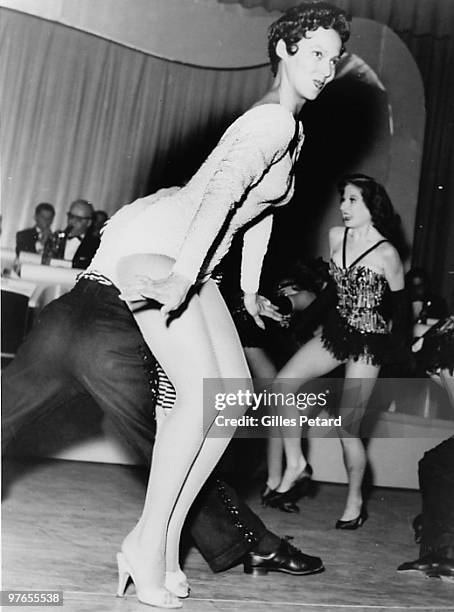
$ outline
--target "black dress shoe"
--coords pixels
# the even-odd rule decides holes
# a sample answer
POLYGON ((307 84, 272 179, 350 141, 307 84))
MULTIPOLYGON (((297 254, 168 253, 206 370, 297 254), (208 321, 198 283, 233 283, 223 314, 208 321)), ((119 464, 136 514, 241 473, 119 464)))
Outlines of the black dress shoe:
POLYGON ((367 511, 362 508, 360 514, 354 519, 349 520, 345 521, 341 520, 337 520, 335 526, 336 529, 347 530, 355 530, 362 526, 368 517, 367 511))
POLYGON ((437 570, 443 558, 435 553, 429 553, 419 558, 414 561, 406 562, 402 563, 397 569, 399 571, 416 571, 425 573, 437 570))
POLYGON ((256 576, 265 575, 269 572, 281 572, 296 575, 306 575, 323 572, 324 570, 323 562, 320 558, 307 555, 289 543, 288 540, 282 539, 277 549, 273 552, 267 555, 256 554, 252 551, 247 554, 244 561, 244 573, 256 576))
POLYGON ((433 567, 425 572, 427 576, 432 577, 441 578, 442 580, 446 580, 450 582, 454 582, 454 559, 444 557, 440 557, 438 561, 437 567, 433 567))

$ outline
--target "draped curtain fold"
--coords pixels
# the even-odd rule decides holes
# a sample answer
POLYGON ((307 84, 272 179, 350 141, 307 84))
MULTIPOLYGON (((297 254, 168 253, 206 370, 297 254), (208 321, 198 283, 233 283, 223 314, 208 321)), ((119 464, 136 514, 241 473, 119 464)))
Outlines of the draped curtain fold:
MULTIPOLYGON (((426 269, 432 279, 434 289, 446 297, 450 304, 450 308, 454 313, 454 36, 435 39, 428 35, 416 37, 409 34, 401 35, 417 62, 422 75, 426 94, 426 125, 420 184, 413 245, 413 263, 426 269)), ((454 35, 454 22, 451 28, 454 35)))
POLYGON ((72 200, 82 197, 111 214, 122 205, 165 184, 178 184, 202 161, 227 123, 249 106, 268 85, 270 76, 268 67, 250 70, 208 70, 169 62, 58 24, 5 9, 0 9, 0 91, 3 118, 1 150, 2 162, 3 245, 14 246, 15 231, 32 224, 34 207, 42 200, 53 203, 57 211, 55 226, 64 227, 66 212, 72 200))

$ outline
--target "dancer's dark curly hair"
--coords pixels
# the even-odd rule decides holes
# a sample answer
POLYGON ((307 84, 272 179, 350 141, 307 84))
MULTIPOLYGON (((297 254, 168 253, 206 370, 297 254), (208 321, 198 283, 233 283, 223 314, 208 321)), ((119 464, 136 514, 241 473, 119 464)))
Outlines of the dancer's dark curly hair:
POLYGON ((320 27, 327 29, 334 29, 339 35, 343 44, 347 41, 350 35, 349 16, 342 10, 326 2, 319 2, 309 0, 289 9, 276 21, 272 23, 268 31, 268 51, 273 75, 276 74, 280 59, 276 52, 276 46, 279 40, 284 40, 289 55, 294 55, 297 50, 297 43, 305 36, 307 32, 316 30, 320 27))
POLYGON ((402 233, 400 216, 396 213, 389 197, 383 186, 371 177, 363 174, 358 173, 344 176, 338 183, 338 191, 342 195, 347 185, 352 185, 358 188, 361 192, 363 200, 371 215, 372 224, 377 230, 381 234, 393 244, 400 253, 404 247, 402 237, 402 233))

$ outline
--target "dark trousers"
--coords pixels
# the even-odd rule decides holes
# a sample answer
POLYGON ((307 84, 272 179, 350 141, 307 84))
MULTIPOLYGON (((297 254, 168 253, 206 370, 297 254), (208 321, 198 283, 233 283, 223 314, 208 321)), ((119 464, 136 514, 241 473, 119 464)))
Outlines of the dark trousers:
POLYGON ((424 454, 419 463, 419 477, 423 506, 423 521, 421 547, 420 552, 421 556, 430 552, 435 552, 443 556, 454 559, 454 436, 424 454))
MULTIPOLYGON (((19 431, 30 422, 63 406, 77 397, 90 396, 112 421, 127 443, 149 464, 155 435, 154 409, 157 390, 157 378, 154 359, 143 339, 129 310, 119 298, 117 288, 82 278, 70 292, 47 306, 11 364, 4 370, 2 378, 2 440, 4 449, 19 431)), ((238 563, 242 556, 264 540, 272 551, 279 542, 279 538, 268 531, 257 515, 239 498, 234 489, 217 477, 215 473, 203 488, 192 509, 189 524, 195 543, 213 571, 220 571, 238 563)))

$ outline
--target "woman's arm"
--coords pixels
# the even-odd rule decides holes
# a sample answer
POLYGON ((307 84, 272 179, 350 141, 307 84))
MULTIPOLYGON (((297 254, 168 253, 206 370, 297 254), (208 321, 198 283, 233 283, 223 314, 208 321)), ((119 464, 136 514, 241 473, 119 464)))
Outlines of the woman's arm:
POLYGON ((262 267, 271 234, 273 222, 273 215, 269 214, 244 232, 241 265, 241 270, 240 285, 244 294, 255 294, 258 292, 262 267))
POLYGON ((405 289, 405 282, 403 268, 398 252, 390 243, 385 243, 380 247, 382 256, 384 274, 391 291, 392 313, 392 329, 391 333, 394 346, 394 355, 392 355, 390 360, 396 362, 411 362, 410 337, 409 305, 405 289))
MULTIPOLYGON (((295 130, 295 123, 290 113, 280 105, 267 105, 266 110, 252 109, 229 128, 205 164, 213 165, 214 167, 182 245, 170 275, 158 281, 144 278, 134 280, 128 288, 128 292, 123 291, 125 299, 136 293, 148 298, 155 299, 164 305, 161 310, 165 315, 183 304, 190 288, 195 282, 206 256, 215 243, 224 224, 228 223, 229 217, 270 167, 285 155, 295 130)), ((203 166, 200 171, 202 180, 206 180, 203 166)))
POLYGON ((381 250, 383 265, 383 269, 385 277, 392 292, 403 290, 405 284, 403 266, 397 250, 389 243, 385 243, 380 246, 381 250))
POLYGON ((229 217, 247 196, 250 190, 259 182, 270 167, 284 156, 295 131, 295 123, 291 115, 279 105, 267 105, 266 112, 261 106, 253 109, 228 131, 210 157, 207 163, 213 163, 213 158, 222 151, 222 157, 216 161, 217 167, 207 184, 196 213, 193 218, 173 270, 187 278, 194 283, 207 254, 229 217))
POLYGON ((261 272, 264 258, 266 253, 272 229, 273 218, 272 214, 268 214, 245 232, 243 239, 243 247, 242 252, 240 285, 244 295, 243 299, 244 305, 247 311, 254 319, 257 325, 263 329, 264 324, 260 317, 265 316, 280 321, 283 317, 279 313, 278 308, 267 299, 262 296, 258 295, 261 272))

